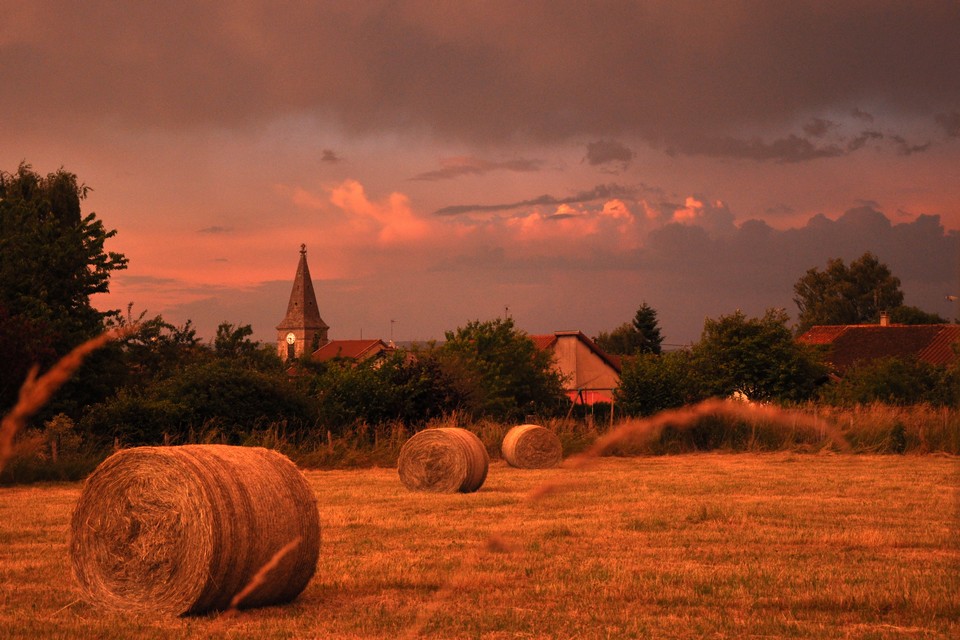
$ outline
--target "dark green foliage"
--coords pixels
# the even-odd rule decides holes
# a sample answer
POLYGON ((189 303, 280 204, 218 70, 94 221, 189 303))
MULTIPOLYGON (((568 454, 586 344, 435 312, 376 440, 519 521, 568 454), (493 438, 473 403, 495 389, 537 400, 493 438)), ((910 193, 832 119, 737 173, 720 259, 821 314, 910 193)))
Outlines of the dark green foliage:
POLYGON ((867 252, 848 266, 840 259, 830 259, 824 272, 812 267, 794 286, 795 302, 799 309, 797 332, 803 332, 815 325, 832 325, 874 323, 878 322, 880 311, 896 309, 902 304, 904 295, 900 288, 900 280, 892 274, 887 266, 871 253, 867 252))
POLYGON ((0 416, 15 403, 21 386, 34 363, 49 363, 56 360, 56 352, 47 339, 50 330, 45 321, 21 315, 11 315, 5 306, 0 303, 0 357, 3 361, 3 373, 0 377, 0 416))
POLYGON ((672 351, 658 356, 650 354, 624 361, 620 386, 615 392, 616 406, 627 415, 647 416, 666 409, 680 407, 703 399, 700 382, 692 355, 689 351, 672 351))
POLYGON ((914 306, 901 305, 889 311, 889 319, 891 323, 898 324, 916 325, 921 324, 948 324, 947 320, 935 313, 928 313, 914 306))
MULTIPOLYGON (((43 176, 33 172, 29 165, 22 163, 16 173, 0 172, 0 355, 5 371, 0 398, 0 413, 11 406, 26 371, 36 363, 44 370, 78 344, 102 331, 104 317, 111 314, 98 311, 90 303, 90 295, 107 291, 111 272, 126 268, 127 259, 121 254, 105 251, 105 242, 117 233, 107 230, 94 213, 82 216, 81 203, 89 189, 77 183, 77 176, 62 170, 43 176)), ((75 414, 79 408, 98 400, 116 388, 102 354, 98 364, 103 367, 99 373, 93 373, 93 362, 85 364, 73 382, 62 390, 55 401, 75 414)), ((57 412, 59 408, 49 407, 48 412, 57 412)))
POLYGON ((827 386, 821 391, 821 399, 829 403, 846 406, 879 402, 900 406, 924 403, 940 406, 960 406, 960 381, 957 368, 948 368, 934 365, 912 358, 899 358, 891 357, 876 359, 858 364, 848 370, 842 379, 827 386))
POLYGON ((620 355, 632 355, 638 352, 640 347, 639 335, 635 330, 632 323, 627 322, 618 326, 610 332, 600 332, 593 340, 603 351, 609 354, 620 355))
POLYGON ((81 423, 86 431, 102 441, 117 438, 126 445, 163 443, 165 436, 180 443, 214 431, 224 441, 237 444, 252 432, 271 425, 286 424, 291 431, 311 429, 316 422, 316 411, 310 402, 282 372, 270 374, 254 370, 237 361, 215 359, 190 365, 177 374, 140 391, 125 391, 90 410, 81 423))
POLYGON ((594 340, 601 349, 608 353, 619 355, 652 354, 660 354, 662 349, 661 345, 663 340, 657 318, 657 312, 644 301, 631 322, 622 324, 609 333, 601 332, 594 340))
POLYGON ((105 447, 116 441, 125 446, 152 445, 181 441, 190 430, 185 414, 185 409, 174 399, 123 389, 110 399, 90 408, 81 421, 80 426, 90 438, 105 447))
MULTIPOLYGON (((125 386, 139 388, 157 380, 161 380, 177 374, 187 365, 211 358, 209 351, 196 336, 196 331, 189 320, 183 325, 178 327, 164 321, 161 315, 147 320, 144 312, 136 321, 140 329, 119 343, 127 373, 125 386)), ((121 317, 114 322, 119 326, 126 326, 133 320, 121 317)))
POLYGON ((333 362, 322 368, 313 383, 319 402, 320 424, 334 433, 341 433, 348 427, 362 423, 374 426, 399 421, 412 426, 420 426, 433 419, 461 408, 464 398, 455 381, 431 352, 410 354, 399 349, 382 360, 368 361, 354 365, 349 362, 333 362))
POLYGON ((644 301, 636 313, 632 323, 635 330, 640 337, 640 346, 636 353, 644 353, 661 354, 662 337, 657 317, 657 312, 644 301))
POLYGON ((246 324, 234 325, 228 322, 223 322, 218 327, 213 350, 215 357, 223 359, 230 359, 241 362, 260 371, 277 371, 283 364, 272 345, 265 345, 257 341, 253 341, 249 338, 253 333, 252 325, 246 324))
POLYGON ((520 419, 529 414, 552 415, 565 406, 562 378, 552 367, 552 354, 538 350, 532 340, 523 332, 515 328, 512 319, 498 319, 490 321, 473 321, 455 331, 446 332, 446 341, 438 350, 437 355, 446 371, 463 382, 466 410, 474 416, 485 416, 503 420, 520 419))
POLYGON ((812 397, 816 380, 824 375, 825 370, 812 349, 795 341, 787 325, 789 318, 783 309, 768 309, 762 318, 748 318, 739 310, 731 315, 706 320, 700 342, 694 347, 693 358, 706 395, 725 397, 739 392, 756 401, 802 401, 812 397))
POLYGON ((21 164, 15 174, 0 171, 0 302, 11 315, 45 322, 52 331, 48 338, 60 356, 78 343, 100 332, 105 314, 91 307, 89 299, 92 294, 107 292, 111 272, 126 268, 127 259, 121 254, 105 251, 105 242, 117 233, 107 230, 93 212, 82 218, 80 203, 89 190, 77 182, 76 176, 61 169, 44 177, 34 173, 29 165, 21 164))

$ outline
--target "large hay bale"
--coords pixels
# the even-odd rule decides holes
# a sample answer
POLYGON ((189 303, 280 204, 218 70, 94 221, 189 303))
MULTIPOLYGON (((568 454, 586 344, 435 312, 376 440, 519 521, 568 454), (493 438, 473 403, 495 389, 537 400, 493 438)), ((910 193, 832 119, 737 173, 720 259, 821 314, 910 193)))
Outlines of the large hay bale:
POLYGON ((398 471, 401 481, 409 490, 449 493, 467 493, 477 491, 482 485, 488 472, 489 458, 485 447, 477 436, 468 430, 457 428, 433 428, 419 432, 409 439, 401 449, 398 462, 398 471))
POLYGON ((562 458, 562 445, 557 435, 552 431, 541 426, 532 424, 523 424, 511 428, 504 438, 501 447, 501 452, 506 462, 513 467, 532 469, 548 468, 556 466, 562 458))
POLYGON ((217 445, 189 445, 174 447, 140 447, 117 452, 102 463, 86 480, 71 522, 70 553, 74 575, 86 600, 110 609, 155 611, 176 614, 194 614, 236 606, 243 608, 284 603, 298 597, 316 571, 320 541, 320 525, 315 495, 296 466, 284 455, 266 449, 217 445), (238 604, 230 601, 247 586, 249 592, 238 604), (275 565, 265 574, 259 571, 273 561, 275 565), (253 577, 263 581, 249 591, 253 577))

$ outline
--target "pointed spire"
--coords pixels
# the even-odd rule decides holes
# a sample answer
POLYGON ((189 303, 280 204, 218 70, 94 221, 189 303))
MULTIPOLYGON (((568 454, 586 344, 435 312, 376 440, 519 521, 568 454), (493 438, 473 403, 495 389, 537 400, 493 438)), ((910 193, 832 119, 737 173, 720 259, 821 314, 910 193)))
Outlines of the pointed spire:
POLYGON ((301 244, 299 262, 288 304, 286 315, 277 328, 278 330, 293 329, 302 329, 325 330, 329 328, 320 316, 316 297, 306 258, 306 249, 305 244, 301 244))

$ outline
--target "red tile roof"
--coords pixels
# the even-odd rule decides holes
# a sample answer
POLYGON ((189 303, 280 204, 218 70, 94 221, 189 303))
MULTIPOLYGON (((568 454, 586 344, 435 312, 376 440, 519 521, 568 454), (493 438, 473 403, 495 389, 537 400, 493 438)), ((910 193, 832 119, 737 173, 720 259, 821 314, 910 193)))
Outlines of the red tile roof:
POLYGON ((888 357, 916 357, 921 360, 936 365, 944 365, 953 362, 957 356, 950 346, 960 341, 960 325, 938 324, 934 325, 855 325, 815 326, 797 338, 800 343, 828 346, 827 360, 839 371, 843 372, 859 361, 888 357))
POLYGON ((378 338, 368 340, 331 340, 310 354, 312 359, 318 361, 330 360, 336 358, 347 358, 355 360, 362 360, 379 352, 389 350, 388 345, 378 338))

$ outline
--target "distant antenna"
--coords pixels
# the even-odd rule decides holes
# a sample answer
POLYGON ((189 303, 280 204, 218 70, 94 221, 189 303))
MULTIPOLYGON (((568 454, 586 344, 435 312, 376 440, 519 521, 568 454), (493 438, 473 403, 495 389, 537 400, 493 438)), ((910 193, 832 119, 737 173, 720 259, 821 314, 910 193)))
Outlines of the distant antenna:
POLYGON ((393 329, 394 325, 397 321, 393 319, 390 319, 390 337, 391 343, 393 340, 393 329))
POLYGON ((510 312, 509 306, 506 306, 505 304, 504 311, 504 319, 509 319, 510 315, 509 314, 509 310, 510 312))

